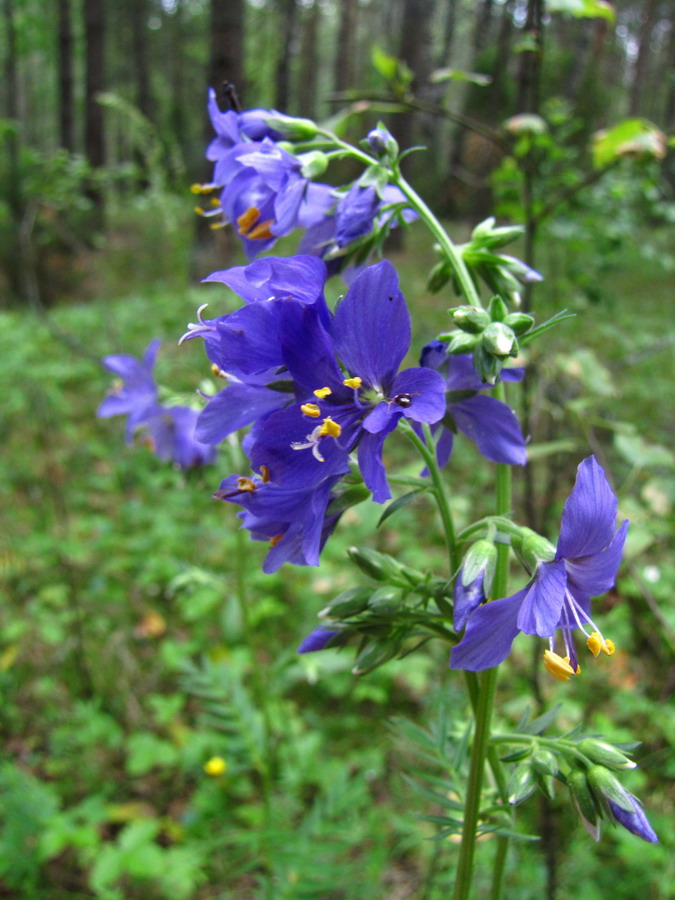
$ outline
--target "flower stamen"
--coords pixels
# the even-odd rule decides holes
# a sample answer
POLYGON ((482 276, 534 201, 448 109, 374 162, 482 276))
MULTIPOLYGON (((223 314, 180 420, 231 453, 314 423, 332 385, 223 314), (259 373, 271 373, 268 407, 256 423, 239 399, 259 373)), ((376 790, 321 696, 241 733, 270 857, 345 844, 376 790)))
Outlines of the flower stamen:
POLYGON ((597 657, 601 651, 609 656, 613 655, 616 649, 613 641, 609 639, 605 639, 600 632, 595 631, 588 637, 587 646, 594 657, 597 657))
POLYGON ((342 384, 357 391, 361 387, 362 383, 362 379, 357 376, 344 379, 342 384))
POLYGON ((550 650, 545 650, 543 656, 544 668, 557 680, 562 682, 568 681, 571 675, 581 675, 581 668, 577 665, 576 670, 571 666, 569 656, 563 657, 556 653, 550 650))

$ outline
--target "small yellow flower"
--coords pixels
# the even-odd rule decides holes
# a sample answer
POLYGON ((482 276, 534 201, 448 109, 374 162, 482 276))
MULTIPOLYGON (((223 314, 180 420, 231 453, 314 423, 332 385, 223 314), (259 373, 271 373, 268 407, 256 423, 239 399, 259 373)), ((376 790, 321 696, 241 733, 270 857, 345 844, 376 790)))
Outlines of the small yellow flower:
POLYGON ((213 777, 217 777, 224 774, 227 769, 227 763, 222 757, 214 756, 205 763, 203 767, 204 771, 209 775, 213 777))

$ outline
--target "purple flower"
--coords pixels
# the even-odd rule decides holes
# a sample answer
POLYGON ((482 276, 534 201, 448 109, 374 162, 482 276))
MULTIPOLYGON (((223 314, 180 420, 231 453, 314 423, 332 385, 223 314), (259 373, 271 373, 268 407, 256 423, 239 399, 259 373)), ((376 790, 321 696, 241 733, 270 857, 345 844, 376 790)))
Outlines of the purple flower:
POLYGON ((455 580, 454 591, 453 616, 453 628, 457 632, 462 630, 472 612, 482 603, 486 600, 491 588, 496 564, 496 549, 492 541, 482 540, 474 544, 466 555, 455 580))
POLYGON ((130 355, 117 355, 105 357, 102 362, 108 369, 122 378, 123 382, 114 388, 98 409, 97 415, 103 418, 118 415, 127 415, 126 436, 127 443, 132 443, 135 431, 140 428, 146 434, 146 441, 159 459, 170 460, 183 469, 210 463, 215 459, 216 451, 214 446, 196 441, 195 428, 199 412, 184 406, 165 407, 158 403, 158 393, 153 374, 154 365, 161 342, 153 339, 140 361, 130 355))
POLYGON ((255 428, 250 460, 255 471, 265 465, 272 481, 289 487, 319 483, 327 474, 347 471, 349 453, 358 446, 358 460, 362 475, 376 502, 383 502, 391 497, 382 460, 383 441, 404 416, 415 422, 437 423, 445 413, 445 391, 442 377, 428 368, 411 368, 397 372, 410 344, 410 319, 394 268, 386 261, 366 268, 357 278, 338 307, 328 331, 314 309, 295 304, 283 304, 280 337, 285 362, 300 403, 273 414, 255 428))
POLYGON ((586 634, 588 647, 596 657, 601 650, 610 656, 614 651, 613 643, 605 639, 590 617, 590 597, 607 592, 613 585, 621 558, 628 527, 627 520, 615 531, 617 500, 608 483, 603 470, 593 456, 580 463, 575 485, 564 506, 558 545, 550 560, 539 562, 534 577, 526 588, 511 596, 481 606, 470 616, 464 637, 452 651, 451 666, 476 671, 499 665, 506 657, 517 634, 521 632, 549 638, 550 648, 545 655, 545 667, 557 678, 564 680, 580 671, 571 633, 578 628, 586 634), (557 629, 561 630, 566 655, 561 656, 554 652, 554 635, 557 629))
POLYGON ((209 464, 215 460, 217 452, 213 445, 196 441, 195 430, 199 412, 189 407, 177 405, 170 407, 160 407, 156 415, 144 421, 143 427, 147 432, 149 444, 154 453, 161 459, 170 461, 183 470, 209 464))
POLYGON ((623 808, 608 798, 607 799, 611 813, 615 821, 631 833, 650 843, 658 843, 659 839, 652 827, 646 815, 642 806, 636 798, 628 792, 624 791, 627 802, 633 806, 632 812, 623 808))
MULTIPOLYGON (((444 376, 448 393, 448 415, 443 424, 443 431, 437 443, 437 457, 441 467, 446 464, 452 452, 454 440, 454 429, 458 430, 475 443, 480 453, 486 458, 494 462, 512 465, 525 465, 527 460, 525 441, 517 416, 507 405, 492 397, 484 396, 478 392, 490 389, 492 385, 482 382, 474 367, 471 355, 449 355, 444 344, 434 340, 423 349, 420 364, 440 372, 444 376)), ((501 378, 505 381, 520 381, 523 376, 523 368, 502 369, 501 378)))
POLYGON ((309 490, 288 489, 269 483, 266 470, 263 476, 246 477, 233 475, 224 480, 214 497, 243 507, 243 511, 239 513, 243 528, 249 530, 254 540, 269 542, 270 548, 263 565, 263 572, 274 573, 285 561, 300 565, 318 565, 320 552, 338 522, 339 514, 327 514, 328 506, 332 499, 331 491, 341 476, 325 479, 320 485, 309 490))
POLYGON ((324 649, 330 645, 332 640, 342 633, 338 630, 333 630, 319 626, 303 639, 297 651, 300 654, 319 651, 324 649))
POLYGON ((301 174, 302 164, 300 160, 277 145, 269 137, 259 142, 237 144, 216 161, 213 182, 223 186, 220 209, 213 210, 213 214, 221 213, 235 228, 243 243, 245 252, 250 260, 272 246, 278 238, 289 233, 297 227, 307 228, 320 222, 334 204, 333 189, 326 185, 312 183, 301 174))
POLYGON ((209 320, 199 318, 199 322, 190 325, 182 340, 200 337, 204 339, 206 352, 216 371, 227 378, 228 386, 211 399, 201 414, 197 426, 197 437, 209 443, 217 443, 233 432, 289 404, 293 399, 293 384, 281 370, 286 366, 280 335, 280 324, 283 304, 292 303, 314 308, 321 322, 329 324, 330 315, 323 293, 326 276, 325 266, 318 258, 307 256, 297 256, 287 259, 274 257, 258 260, 248 265, 213 273, 204 281, 224 283, 238 294, 248 304, 233 313, 209 320))
POLYGON ((156 413, 159 407, 157 389, 153 374, 153 369, 161 342, 155 338, 148 346, 142 360, 126 354, 105 356, 102 361, 105 367, 121 379, 113 388, 111 392, 104 400, 97 411, 97 416, 103 418, 119 415, 127 415, 126 436, 127 443, 132 444, 134 431, 138 425, 156 413))

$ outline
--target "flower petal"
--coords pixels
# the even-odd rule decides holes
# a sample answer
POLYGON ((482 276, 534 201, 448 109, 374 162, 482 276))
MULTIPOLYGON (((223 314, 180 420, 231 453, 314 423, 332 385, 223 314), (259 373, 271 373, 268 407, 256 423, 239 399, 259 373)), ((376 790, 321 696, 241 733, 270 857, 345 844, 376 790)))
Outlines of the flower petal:
POLYGON ((528 634, 544 637, 552 636, 560 620, 567 583, 564 561, 559 560, 539 564, 534 580, 525 590, 525 594, 517 621, 518 629, 528 634))
POLYGON ((527 592, 527 588, 510 597, 494 601, 481 606, 473 612, 469 618, 465 634, 460 642, 452 649, 450 663, 452 668, 474 671, 479 671, 497 666, 506 658, 510 651, 513 641, 519 632, 517 620, 521 604, 527 592))
POLYGON ((367 488, 372 491, 374 502, 383 503, 391 498, 391 492, 389 488, 384 465, 382 459, 382 451, 385 438, 396 425, 395 418, 389 428, 382 430, 375 434, 363 433, 358 446, 358 458, 359 468, 364 482, 367 488))
POLYGON ((225 284, 247 303, 264 301, 271 299, 292 299, 308 304, 313 304, 323 296, 323 289, 326 278, 326 266, 318 257, 299 255, 290 258, 270 257, 257 260, 246 266, 237 266, 210 274, 203 282, 219 282, 225 284))
POLYGON ((633 813, 623 809, 615 803, 608 799, 608 803, 614 818, 623 827, 631 833, 650 843, 658 843, 659 840, 646 815, 642 806, 634 796, 626 792, 633 806, 633 813))
POLYGON ((439 421, 446 413, 445 382, 439 373, 429 368, 415 367, 403 370, 396 377, 391 389, 393 405, 402 408, 406 417, 414 421, 423 422, 431 424, 439 421), (397 399, 402 395, 409 401, 409 405, 405 405, 397 399))
POLYGON ((566 559, 565 564, 568 576, 568 581, 575 594, 579 593, 589 597, 604 593, 614 586, 618 569, 621 561, 629 524, 626 519, 617 531, 609 545, 606 549, 599 553, 573 559, 566 559))
POLYGON ((396 269, 385 260, 377 264, 367 267, 354 281, 336 311, 333 329, 337 353, 351 375, 361 377, 366 384, 379 390, 386 394, 409 347, 411 338, 410 319, 404 298, 399 289, 396 269))
POLYGON ((617 505, 617 499, 610 486, 603 469, 592 455, 579 465, 576 483, 565 504, 562 517, 560 535, 557 548, 557 558, 573 558, 587 556, 603 551, 610 543, 614 534, 617 505))
POLYGON ((240 383, 233 383, 213 397, 199 414, 195 434, 199 441, 211 444, 216 444, 235 431, 286 405, 289 401, 289 395, 260 386, 240 383))
POLYGON ((525 442, 517 416, 508 406, 492 397, 477 395, 466 400, 451 404, 450 410, 458 429, 476 443, 479 452, 488 459, 494 462, 512 465, 525 465, 527 460, 525 442))
POLYGON ((304 638, 297 650, 299 654, 318 651, 325 649, 333 638, 341 633, 339 631, 327 629, 321 625, 304 638))

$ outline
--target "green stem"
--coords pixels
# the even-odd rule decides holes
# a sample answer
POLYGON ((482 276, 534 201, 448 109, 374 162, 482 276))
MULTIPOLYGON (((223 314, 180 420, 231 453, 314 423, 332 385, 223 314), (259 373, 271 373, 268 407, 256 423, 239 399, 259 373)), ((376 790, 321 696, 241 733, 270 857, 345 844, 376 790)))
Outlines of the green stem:
MULTIPOLYGON (((390 170, 390 181, 399 188, 418 213, 438 242, 453 270, 461 291, 469 305, 478 307, 482 306, 476 287, 460 252, 452 241, 441 223, 426 203, 402 175, 396 162, 390 170)), ((327 131, 321 130, 317 132, 330 140, 348 154, 368 167, 377 166, 384 168, 379 161, 327 131)))
POLYGON ((459 564, 454 526, 440 469, 438 465, 433 438, 429 425, 424 424, 423 429, 426 441, 422 440, 408 423, 403 420, 402 425, 404 432, 417 449, 424 460, 428 470, 442 523, 447 549, 451 574, 457 571, 459 564))
MULTIPOLYGON (((498 672, 497 667, 485 671, 480 679, 478 700, 475 706, 475 726, 464 814, 464 823, 453 900, 470 900, 471 891, 476 834, 479 817, 485 762, 488 755, 500 792, 504 796, 506 788, 497 755, 490 752, 490 739, 491 723, 498 672)), ((496 470, 496 515, 508 517, 511 507, 511 474, 509 466, 499 463, 496 470)), ((508 584, 508 545, 497 545, 497 563, 492 592, 493 599, 506 596, 508 584)), ((500 880, 493 882, 493 898, 498 898, 501 891, 500 887, 507 848, 501 845, 498 849, 499 864, 492 873, 500 880)), ((504 400, 504 387, 500 384, 494 389, 498 399, 504 400)))
POLYGON ((392 181, 402 192, 418 212, 423 220, 438 242, 453 270, 461 291, 469 305, 477 307, 482 306, 476 287, 460 252, 449 237, 443 226, 425 202, 408 183, 397 168, 392 173, 392 181))

